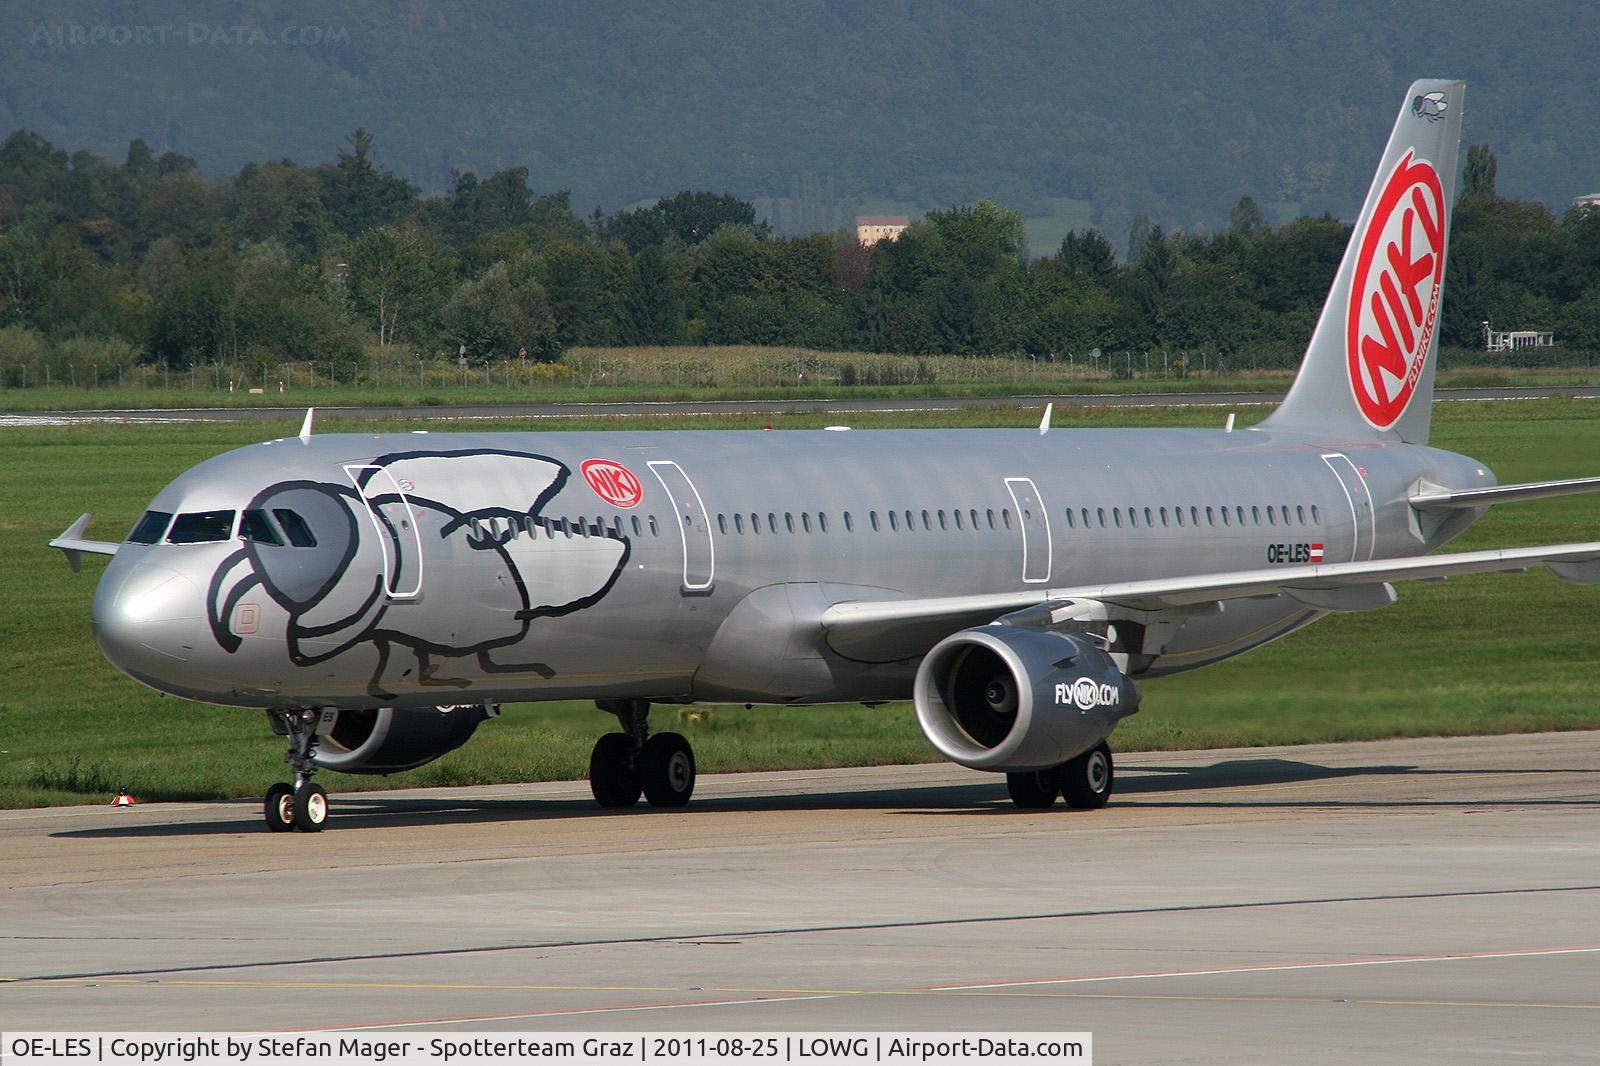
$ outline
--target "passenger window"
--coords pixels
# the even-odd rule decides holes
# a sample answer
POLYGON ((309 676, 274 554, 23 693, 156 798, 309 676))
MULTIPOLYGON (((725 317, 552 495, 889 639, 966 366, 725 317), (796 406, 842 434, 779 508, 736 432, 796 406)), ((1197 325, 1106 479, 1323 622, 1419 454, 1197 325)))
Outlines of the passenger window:
POLYGON ((1083 528, 1088 529, 1091 523, 1089 510, 1085 507, 1080 509, 1080 512, 1083 528))
POLYGON ((795 532, 795 525, 792 513, 788 513, 786 512, 784 517, 787 531, 792 534, 795 532))
POLYGON ((1242 505, 1236 505, 1235 510, 1238 525, 1242 527, 1245 523, 1245 513, 1242 505))
POLYGON ((631 526, 636 537, 642 535, 642 525, 638 516, 636 515, 631 516, 631 526))
POLYGON ((1130 506, 1128 513, 1130 527, 1134 528, 1138 528, 1138 513, 1137 508, 1130 506))
POLYGON ((1102 507, 1096 509, 1098 524, 1101 528, 1106 528, 1106 514, 1105 509, 1102 507))
POLYGON ((170 512, 146 511, 127 538, 128 543, 143 544, 153 544, 158 543, 174 516, 170 512))
POLYGON ((980 527, 978 513, 975 508, 969 510, 970 526, 973 531, 979 531, 980 527))
POLYGON ((1121 511, 1119 507, 1114 507, 1112 510, 1112 514, 1114 523, 1117 528, 1121 528, 1123 524, 1122 519, 1121 511))
POLYGON ((296 511, 280 508, 272 511, 273 516, 291 546, 302 548, 316 547, 317 542, 315 536, 306 521, 296 511))
POLYGON ((1266 510, 1269 525, 1276 526, 1276 516, 1273 508, 1269 505, 1266 510))
POLYGON ((283 540, 272 526, 265 512, 258 509, 247 509, 242 513, 239 530, 239 539, 276 546, 282 546, 283 540))
POLYGON ((913 514, 909 509, 904 512, 904 523, 907 531, 914 531, 915 527, 915 522, 913 514))
POLYGON ((1303 505, 1296 505, 1295 511, 1296 511, 1297 524, 1304 526, 1306 521, 1305 509, 1303 505))
POLYGON ((654 537, 659 535, 659 529, 656 517, 653 515, 648 516, 648 524, 651 536, 654 537))
POLYGON ((819 531, 824 534, 828 532, 828 524, 825 512, 819 512, 818 517, 818 523, 819 531))
POLYGON ((991 508, 986 511, 989 529, 993 530, 996 528, 994 511, 991 508))
POLYGON ((231 538, 236 511, 228 510, 180 514, 174 523, 167 539, 169 543, 182 544, 224 541, 231 538))
POLYGON ((929 511, 925 509, 921 511, 922 524, 925 530, 931 531, 932 527, 929 511))
POLYGON ((897 512, 891 511, 888 512, 888 520, 891 531, 898 531, 898 523, 897 512))
POLYGON ((846 532, 853 532, 853 521, 850 512, 847 511, 843 513, 843 519, 846 532))
POLYGON ((963 517, 959 509, 955 509, 952 513, 956 529, 960 531, 964 530, 963 517))
MULTIPOLYGON (((1191 504, 1190 511, 1191 525, 1198 527, 1199 523, 1199 515, 1197 506, 1191 504)), ((1208 507, 1208 516, 1210 509, 1208 507)))
POLYGON ((1311 508, 1311 515, 1313 524, 1320 524, 1320 510, 1317 505, 1313 504, 1311 508))
POLYGON ((735 532, 742 535, 744 531, 743 515, 736 513, 734 516, 734 524, 735 532))
POLYGON ((728 534, 728 526, 724 514, 718 513, 717 518, 719 530, 724 536, 728 534))
POLYGON ((1011 521, 1008 507, 1001 511, 1002 519, 1006 529, 1011 529, 1011 521))
POLYGON ((1280 509, 1282 517, 1283 525, 1290 525, 1290 515, 1288 505, 1280 505, 1280 509))
POLYGON ((1261 521, 1259 507, 1255 506, 1252 506, 1251 511, 1253 524, 1259 526, 1261 521))
POLYGON ((869 520, 871 527, 874 532, 880 532, 879 518, 877 512, 874 510, 869 512, 869 520))
POLYGON ((1180 506, 1174 508, 1174 514, 1177 524, 1180 528, 1185 528, 1185 517, 1183 508, 1180 506))
POLYGON ((1147 527, 1153 527, 1154 523, 1152 519, 1152 513, 1151 508, 1145 507, 1143 511, 1145 523, 1147 527))
POLYGON ((937 511, 937 517, 939 526, 942 531, 947 531, 948 527, 946 519, 946 515, 945 510, 941 509, 937 511))
POLYGON ((1070 507, 1065 510, 1065 517, 1069 529, 1075 527, 1074 516, 1072 509, 1070 507))
POLYGON ((767 516, 770 532, 776 534, 778 531, 778 526, 775 513, 769 512, 768 516, 767 516))
POLYGON ((1231 525, 1231 513, 1229 508, 1225 506, 1221 508, 1222 523, 1226 527, 1231 525))
POLYGON ((801 516, 802 527, 804 532, 809 534, 812 530, 810 516, 808 512, 803 512, 801 516))

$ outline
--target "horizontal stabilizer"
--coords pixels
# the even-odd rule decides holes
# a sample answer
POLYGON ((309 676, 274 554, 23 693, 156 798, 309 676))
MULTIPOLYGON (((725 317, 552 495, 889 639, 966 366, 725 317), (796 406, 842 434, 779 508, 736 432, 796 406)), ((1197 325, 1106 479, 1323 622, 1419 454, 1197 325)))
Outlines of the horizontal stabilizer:
POLYGON ((73 571, 78 572, 81 568, 83 553, 115 555, 119 547, 116 543, 84 539, 82 535, 86 530, 91 518, 91 513, 84 513, 59 536, 51 540, 48 545, 63 551, 73 571))
POLYGON ((1461 509, 1485 507, 1500 503, 1521 502, 1600 491, 1600 477, 1583 478, 1497 486, 1485 488, 1456 491, 1440 490, 1422 492, 1410 498, 1410 505, 1418 510, 1439 509, 1461 509))

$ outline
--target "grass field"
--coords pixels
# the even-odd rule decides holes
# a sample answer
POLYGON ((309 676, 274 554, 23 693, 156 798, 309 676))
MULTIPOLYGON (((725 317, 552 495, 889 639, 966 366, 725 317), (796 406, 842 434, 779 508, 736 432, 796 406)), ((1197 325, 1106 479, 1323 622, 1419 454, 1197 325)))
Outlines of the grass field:
MULTIPOLYGON (((294 431, 287 423, 0 429, 0 589, 0 806, 106 801, 123 785, 145 800, 255 795, 283 776, 282 747, 260 713, 206 706, 158 696, 117 673, 99 656, 89 631, 89 604, 102 562, 91 558, 76 576, 45 542, 85 509, 96 514, 89 536, 118 540, 164 482, 199 460, 227 449, 294 431)), ((1332 618, 1274 645, 1217 667, 1146 684, 1144 708, 1112 738, 1124 750, 1600 727, 1600 590, 1563 585, 1542 572, 1401 586, 1401 603, 1381 612, 1332 618)), ((935 760, 907 704, 876 708, 715 708, 700 720, 676 722, 674 708, 657 708, 654 718, 691 736, 703 771, 935 760)), ((390 779, 326 774, 318 778, 332 790, 581 777, 594 737, 613 722, 588 704, 510 706, 466 747, 430 766, 390 779)), ((1442 405, 1435 416, 1434 444, 1481 458, 1506 482, 1593 474, 1600 465, 1600 408, 1584 400, 1442 405)), ((1496 509, 1452 547, 1456 549, 1596 539, 1600 502, 1592 495, 1496 509)), ((854 418, 860 428, 922 425, 1032 427, 1036 410, 1001 410, 854 418)), ((1058 414, 1056 425, 1216 425, 1215 411, 1153 410, 1058 414)), ((649 424, 666 428, 814 428, 834 419, 811 415, 708 419, 661 418, 649 424)), ((620 423, 597 419, 560 428, 603 428, 620 423)))

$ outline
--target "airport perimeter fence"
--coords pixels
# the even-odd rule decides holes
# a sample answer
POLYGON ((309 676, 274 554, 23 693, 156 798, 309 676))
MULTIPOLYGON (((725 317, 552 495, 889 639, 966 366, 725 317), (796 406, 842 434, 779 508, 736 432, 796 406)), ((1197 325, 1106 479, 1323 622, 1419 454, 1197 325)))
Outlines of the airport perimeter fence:
MULTIPOLYGON (((386 390, 410 395, 507 392, 532 393, 625 387, 655 389, 736 389, 1008 385, 1023 389, 1090 386, 1098 382, 1170 380, 1281 380, 1298 363, 1299 353, 1222 354, 1206 349, 1051 355, 1017 353, 982 356, 909 355, 793 349, 669 347, 665 348, 571 349, 556 362, 510 359, 478 365, 445 358, 424 359, 391 350, 364 361, 332 364, 257 361, 169 366, 130 362, 110 366, 37 354, 24 358, 0 356, 0 390, 171 390, 252 395, 297 394, 319 391, 386 390)), ((1557 348, 1498 353, 1446 348, 1441 354, 1441 369, 1485 371, 1486 380, 1515 371, 1593 371, 1599 352, 1557 348)))

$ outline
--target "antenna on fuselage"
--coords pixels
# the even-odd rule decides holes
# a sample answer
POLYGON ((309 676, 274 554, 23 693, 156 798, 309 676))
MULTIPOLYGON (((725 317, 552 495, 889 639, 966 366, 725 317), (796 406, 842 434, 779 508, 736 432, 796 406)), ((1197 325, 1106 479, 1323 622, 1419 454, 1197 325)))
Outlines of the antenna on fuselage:
POLYGON ((302 442, 308 442, 312 432, 314 412, 314 408, 308 408, 298 436, 302 442))
POLYGON ((1039 426, 1039 435, 1043 436, 1049 432, 1053 409, 1053 401, 1045 407, 1039 426))

